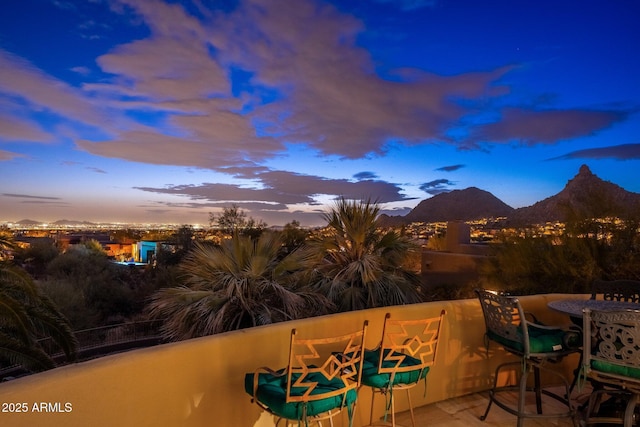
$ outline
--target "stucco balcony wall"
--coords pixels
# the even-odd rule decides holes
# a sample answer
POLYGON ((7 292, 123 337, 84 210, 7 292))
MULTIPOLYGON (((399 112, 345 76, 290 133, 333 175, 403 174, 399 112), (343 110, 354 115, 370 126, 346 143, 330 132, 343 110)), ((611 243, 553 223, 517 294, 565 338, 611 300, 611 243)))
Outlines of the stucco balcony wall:
MULTIPOLYGON (((260 327, 122 353, 63 367, 0 384, 0 425, 5 426, 190 426, 273 426, 273 421, 255 405, 244 391, 244 374, 262 366, 281 367, 286 364, 290 331, 292 327, 297 328, 301 337, 320 337, 360 328, 364 320, 368 320, 367 347, 372 348, 379 342, 385 313, 389 311, 397 318, 415 318, 438 315, 443 308, 447 311, 444 322, 436 365, 428 375, 426 393, 422 383, 412 390, 412 401, 417 406, 490 389, 493 371, 497 365, 512 357, 494 344, 486 351, 484 343, 484 322, 478 301, 472 299, 381 308, 326 316, 260 327), (15 413, 16 408, 21 408, 25 412, 15 413)), ((547 302, 567 295, 549 294, 521 298, 524 307, 547 324, 568 324, 568 317, 547 310, 547 302)), ((368 422, 371 392, 364 387, 360 392, 354 425, 361 426, 368 422)), ((561 365, 567 376, 571 376, 577 362, 577 355, 561 365)), ((396 394, 398 410, 406 410, 405 392, 396 394)), ((382 415, 384 408, 383 399, 376 399, 376 415, 382 415)), ((347 426, 345 413, 337 425, 347 426)))

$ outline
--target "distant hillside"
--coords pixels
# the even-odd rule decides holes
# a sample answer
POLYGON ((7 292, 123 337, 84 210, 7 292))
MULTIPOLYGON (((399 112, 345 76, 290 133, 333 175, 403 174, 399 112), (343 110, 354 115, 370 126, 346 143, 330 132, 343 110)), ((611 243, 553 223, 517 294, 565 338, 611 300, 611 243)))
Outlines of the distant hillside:
POLYGON ((383 226, 394 226, 416 222, 439 222, 459 220, 466 221, 483 218, 507 217, 508 224, 512 226, 522 226, 553 221, 565 221, 572 216, 576 218, 601 218, 609 216, 624 217, 630 215, 640 215, 640 194, 627 191, 615 184, 601 179, 592 173, 587 165, 582 165, 577 175, 569 181, 560 193, 536 203, 529 207, 514 209, 503 202, 490 193, 474 187, 443 193, 422 201, 406 216, 393 216, 381 215, 378 222, 383 226))
POLYGON ((94 223, 86 221, 73 220, 69 220, 63 219, 62 220, 58 220, 52 223, 52 224, 56 225, 65 226, 88 225, 95 225, 94 223))
POLYGON ((41 223, 40 221, 36 221, 28 219, 24 219, 19 221, 18 220, 17 224, 24 225, 36 225, 41 223))
POLYGON ((422 201, 408 214, 403 217, 395 217, 381 216, 380 220, 383 225, 395 225, 414 222, 435 222, 455 220, 465 221, 483 218, 508 216, 515 210, 490 193, 475 187, 443 193, 422 201))
POLYGON ((536 203, 532 206, 516 209, 508 219, 510 224, 517 226, 555 221, 565 221, 571 217, 578 218, 600 218, 610 216, 623 217, 629 215, 640 215, 640 194, 627 191, 621 187, 608 181, 604 181, 592 173, 587 165, 582 165, 577 175, 569 181, 560 193, 536 203))

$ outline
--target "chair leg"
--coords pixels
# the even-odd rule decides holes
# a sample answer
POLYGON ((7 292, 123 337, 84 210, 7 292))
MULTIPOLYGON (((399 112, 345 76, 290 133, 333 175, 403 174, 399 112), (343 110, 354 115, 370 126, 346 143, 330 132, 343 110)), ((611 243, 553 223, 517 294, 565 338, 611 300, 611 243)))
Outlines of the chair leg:
POLYGON ((372 388, 371 404, 370 413, 370 420, 369 425, 373 425, 373 418, 374 402, 376 393, 375 389, 372 388))
POLYGON ((395 421, 395 401, 393 393, 392 393, 390 397, 391 402, 391 411, 392 427, 394 427, 396 426, 395 421))
POLYGON ((583 360, 583 354, 581 351, 580 354, 578 364, 578 368, 574 370, 574 377, 570 386, 569 390, 569 394, 570 395, 566 396, 568 401, 576 385, 580 375, 580 370, 582 366, 583 360))
POLYGON ((411 400, 410 391, 411 390, 407 389, 407 394, 410 412, 412 424, 412 427, 416 427, 414 414, 412 401, 411 400))
POLYGON ((624 427, 631 427, 633 424, 633 417, 635 409, 639 399, 639 395, 637 393, 633 393, 630 397, 625 410, 624 419, 624 427))
POLYGON ((526 363, 520 379, 520 385, 518 401, 517 427, 522 427, 524 422, 525 406, 527 386, 527 382, 529 371, 529 367, 526 363))
POLYGON ((537 412, 538 414, 542 414, 542 397, 540 374, 540 370, 538 367, 534 367, 534 386, 536 398, 536 406, 537 412))
POLYGON ((496 371, 494 375, 494 383, 492 388, 489 392, 489 402, 486 409, 484 413, 480 418, 481 421, 485 421, 491 408, 493 402, 493 398, 495 391, 497 387, 498 377, 500 366, 496 369, 496 371))

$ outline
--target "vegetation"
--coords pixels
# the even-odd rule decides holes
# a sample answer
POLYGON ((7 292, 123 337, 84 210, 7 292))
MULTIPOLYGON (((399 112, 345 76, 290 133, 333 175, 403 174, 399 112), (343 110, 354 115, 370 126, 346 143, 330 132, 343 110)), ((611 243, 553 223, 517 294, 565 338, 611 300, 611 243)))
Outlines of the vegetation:
POLYGON ((54 367, 55 363, 38 343, 38 339, 50 336, 70 360, 74 359, 77 343, 68 322, 51 301, 36 287, 31 278, 25 271, 14 266, 3 263, 0 267, 0 360, 1 364, 11 365, 18 364, 31 371, 40 371, 54 367))
POLYGON ((341 198, 332 210, 324 215, 328 223, 327 235, 310 243, 314 251, 322 255, 315 268, 314 288, 334 302, 340 311, 344 311, 419 302, 420 298, 419 294, 420 278, 416 273, 406 268, 404 264, 414 246, 409 239, 394 231, 380 231, 377 226, 379 206, 370 200, 362 201, 349 201, 341 198))
POLYGON ((180 340, 227 331, 326 313, 331 306, 327 299, 301 286, 302 281, 298 280, 307 269, 312 256, 310 252, 300 248, 284 255, 281 235, 273 233, 263 233, 256 239, 246 236, 237 235, 218 246, 200 243, 196 245, 181 266, 186 280, 183 286, 162 289, 153 295, 149 308, 152 317, 165 320, 163 331, 167 339, 180 340))
POLYGON ((483 269, 483 280, 485 285, 519 294, 528 294, 553 292, 576 293, 589 292, 591 284, 595 279, 633 279, 640 280, 640 244, 639 225, 637 220, 628 219, 622 224, 606 223, 596 220, 583 218, 578 221, 568 223, 565 232, 559 236, 543 237, 527 234, 523 236, 502 236, 503 244, 493 246, 493 256, 488 258, 483 269))
POLYGON ((230 207, 225 207, 220 215, 216 215, 210 212, 210 220, 209 220, 211 227, 216 227, 229 236, 244 235, 248 235, 254 237, 258 236, 267 228, 267 224, 261 220, 256 220, 251 217, 247 218, 246 213, 236 205, 234 204, 230 207))

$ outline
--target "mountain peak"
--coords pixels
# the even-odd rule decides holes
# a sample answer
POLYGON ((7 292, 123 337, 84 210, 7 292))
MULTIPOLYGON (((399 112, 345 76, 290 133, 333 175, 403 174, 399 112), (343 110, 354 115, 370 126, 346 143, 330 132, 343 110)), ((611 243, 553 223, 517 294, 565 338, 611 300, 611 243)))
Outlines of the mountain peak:
POLYGON ((590 169, 586 164, 584 164, 580 167, 578 175, 589 176, 593 176, 593 174, 590 169))
POLYGON ((462 190, 453 190, 453 191, 436 195, 419 203, 410 213, 405 216, 405 220, 409 222, 417 221, 428 222, 433 222, 453 220, 460 220, 464 221, 490 217, 495 217, 508 216, 513 212, 513 208, 507 205, 488 192, 475 187, 470 187, 462 190))
POLYGON ((517 209, 508 220, 515 225, 532 224, 558 220, 563 221, 578 218, 600 218, 608 216, 624 216, 640 210, 640 194, 629 192, 616 184, 603 180, 591 172, 590 168, 586 165, 581 165, 578 174, 568 181, 565 187, 557 194, 534 204, 533 206, 517 209))

